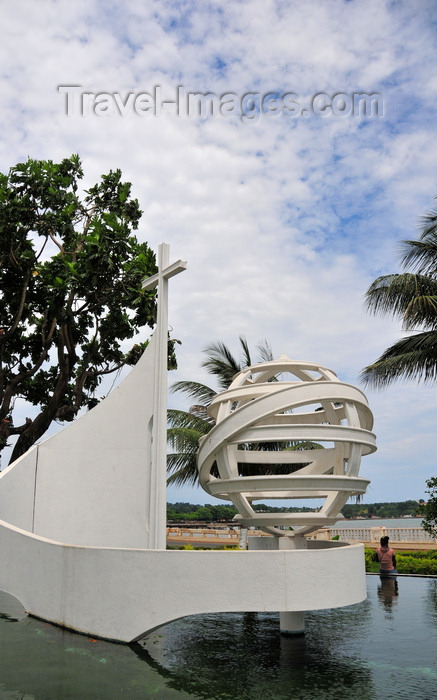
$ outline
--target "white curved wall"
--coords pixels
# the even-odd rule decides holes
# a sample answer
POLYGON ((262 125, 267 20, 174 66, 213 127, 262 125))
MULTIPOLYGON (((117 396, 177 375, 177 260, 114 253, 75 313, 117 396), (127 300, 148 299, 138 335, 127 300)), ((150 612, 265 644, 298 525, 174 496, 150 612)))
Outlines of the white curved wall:
POLYGON ((312 550, 250 551, 177 551, 82 547, 61 544, 32 535, 0 521, 0 550, 3 556, 0 571, 0 588, 18 598, 30 614, 93 636, 127 642, 135 640, 151 629, 183 616, 207 612, 252 611, 299 611, 339 607, 361 602, 366 596, 363 545, 338 546, 312 550))
MULTIPOLYGON (((155 339, 154 335, 145 353, 123 382, 96 407, 55 435, 34 446, 0 474, 0 518, 11 524, 50 539, 79 545, 129 547, 149 547, 151 484, 151 424, 153 407, 155 339)), ((165 475, 167 455, 163 454, 160 468, 165 475)))

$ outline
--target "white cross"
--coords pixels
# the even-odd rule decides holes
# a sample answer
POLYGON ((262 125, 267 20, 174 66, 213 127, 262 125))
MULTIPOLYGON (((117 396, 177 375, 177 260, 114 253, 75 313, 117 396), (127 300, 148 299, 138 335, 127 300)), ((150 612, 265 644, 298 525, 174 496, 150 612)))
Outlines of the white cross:
POLYGON ((168 279, 185 270, 187 266, 186 262, 179 260, 169 266, 169 245, 163 242, 158 249, 158 272, 142 282, 142 289, 146 290, 151 289, 158 285, 157 322, 155 334, 154 385, 151 463, 149 485, 149 524, 150 548, 166 549, 166 464, 167 442, 167 378, 168 356, 168 279))
POLYGON ((169 266, 169 252, 170 248, 169 244, 161 243, 158 249, 158 272, 142 282, 142 289, 147 290, 158 286, 157 317, 157 323, 155 333, 157 337, 158 353, 161 359, 160 360, 159 366, 155 366, 155 377, 158 377, 159 382, 166 384, 168 348, 168 280, 172 277, 186 269, 188 264, 180 259, 169 266))
POLYGON ((167 280, 179 273, 183 271, 187 268, 187 264, 185 261, 179 260, 170 265, 168 263, 170 246, 165 243, 159 245, 158 258, 158 272, 152 276, 145 279, 142 283, 142 289, 146 290, 151 289, 157 285, 161 279, 167 280))

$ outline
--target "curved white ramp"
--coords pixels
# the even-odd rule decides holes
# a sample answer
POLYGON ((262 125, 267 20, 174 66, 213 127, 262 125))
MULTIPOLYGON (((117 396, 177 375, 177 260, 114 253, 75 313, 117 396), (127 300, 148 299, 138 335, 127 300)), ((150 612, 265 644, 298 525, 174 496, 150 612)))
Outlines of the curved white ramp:
POLYGON ((81 547, 58 543, 38 537, 0 521, 0 550, 3 556, 0 571, 0 588, 17 597, 30 614, 92 636, 125 642, 134 641, 153 629, 179 617, 208 612, 259 611, 298 611, 337 607, 361 602, 366 596, 363 545, 344 545, 337 543, 308 543, 329 545, 323 549, 266 551, 176 551, 81 547))

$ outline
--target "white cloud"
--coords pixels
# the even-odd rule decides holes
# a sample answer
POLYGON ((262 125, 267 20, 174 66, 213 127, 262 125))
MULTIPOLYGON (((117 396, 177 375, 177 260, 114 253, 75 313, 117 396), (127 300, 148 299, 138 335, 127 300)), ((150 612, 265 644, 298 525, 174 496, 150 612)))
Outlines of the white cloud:
MULTIPOLYGON (((328 364, 345 380, 355 382, 362 367, 376 358, 401 332, 392 321, 370 317, 363 311, 363 294, 375 277, 398 268, 396 253, 400 239, 414 237, 417 219, 430 206, 437 191, 435 121, 435 60, 437 40, 432 28, 436 12, 434 3, 382 2, 376 0, 295 2, 263 1, 110 3, 18 0, 4 9, 0 47, 2 109, 0 113, 0 170, 28 157, 59 159, 77 151, 83 159, 87 186, 110 168, 121 168, 144 212, 139 233, 155 249, 162 240, 171 243, 172 257, 188 259, 188 271, 171 283, 170 320, 175 336, 182 339, 177 377, 208 379, 200 369, 201 351, 208 343, 220 339, 236 348, 238 335, 245 334, 252 346, 267 337, 276 352, 328 364), (246 91, 296 93, 302 107, 308 107, 315 93, 380 93, 384 102, 384 117, 259 115, 259 119, 244 123, 238 116, 201 119, 172 114, 139 116, 131 110, 124 116, 65 116, 65 99, 56 86, 76 84, 93 93, 149 92, 160 84, 166 99, 174 99, 178 84, 192 91, 233 92, 241 97, 246 91)), ((431 408, 434 393, 409 385, 372 396, 380 449, 372 459, 372 500, 399 500, 424 495, 424 474, 433 472, 430 426, 423 430, 423 403, 431 408), (396 471, 403 465, 409 477, 397 480, 396 471)))

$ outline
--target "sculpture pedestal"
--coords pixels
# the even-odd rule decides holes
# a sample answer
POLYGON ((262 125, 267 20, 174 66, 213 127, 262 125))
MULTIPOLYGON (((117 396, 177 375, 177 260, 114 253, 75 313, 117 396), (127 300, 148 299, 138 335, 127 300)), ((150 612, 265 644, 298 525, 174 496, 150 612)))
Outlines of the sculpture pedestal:
MULTIPOLYGON (((248 537, 248 548, 251 550, 307 550, 307 542, 306 538, 302 536, 292 537, 285 536, 281 537, 248 537)), ((280 614, 280 633, 286 636, 303 636, 305 633, 305 619, 303 611, 282 611, 280 614)))
POLYGON ((303 636, 305 633, 305 623, 304 612, 301 611, 297 612, 280 612, 280 633, 286 636, 303 636))

